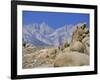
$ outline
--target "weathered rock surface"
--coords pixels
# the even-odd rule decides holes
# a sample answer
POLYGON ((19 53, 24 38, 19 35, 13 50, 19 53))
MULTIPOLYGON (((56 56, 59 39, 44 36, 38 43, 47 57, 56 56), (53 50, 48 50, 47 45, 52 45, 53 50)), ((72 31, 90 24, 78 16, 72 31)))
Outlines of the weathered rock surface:
POLYGON ((71 43, 70 48, 71 51, 75 51, 79 52, 84 53, 84 48, 83 44, 79 41, 75 41, 71 43))
POLYGON ((82 25, 78 25, 74 32, 73 31, 72 40, 70 44, 70 50, 72 51, 76 51, 84 53, 89 55, 90 51, 89 53, 90 49, 89 50, 90 46, 90 40, 89 31, 87 27, 86 28, 86 24, 80 24, 82 25))
POLYGON ((65 52, 67 53, 63 53, 58 55, 57 56, 54 63, 54 67, 58 67, 69 66, 76 66, 89 65, 89 56, 88 55, 77 52, 65 52))
POLYGON ((85 53, 89 55, 90 55, 90 41, 89 37, 85 37, 82 41, 82 43, 84 43, 85 48, 84 53, 85 53))
POLYGON ((77 25, 77 27, 74 31, 72 37, 72 39, 70 43, 67 42, 67 39, 62 45, 56 46, 47 46, 43 47, 45 46, 42 47, 30 45, 27 45, 23 46, 23 50, 22 48, 23 53, 22 56, 23 54, 22 60, 23 58, 22 63, 22 65, 24 69, 29 68, 47 67, 56 67, 71 66, 80 66, 89 65, 90 63, 90 59, 89 59, 91 54, 90 53, 90 34, 88 28, 87 28, 85 23, 77 25))

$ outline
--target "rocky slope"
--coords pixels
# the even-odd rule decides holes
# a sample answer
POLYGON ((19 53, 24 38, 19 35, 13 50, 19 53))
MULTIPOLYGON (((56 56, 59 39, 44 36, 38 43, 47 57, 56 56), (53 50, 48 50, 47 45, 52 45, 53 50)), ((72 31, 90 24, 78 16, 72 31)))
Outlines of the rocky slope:
MULTIPOLYGON (((22 65, 24 69, 30 68, 47 67, 55 67, 72 66, 80 66, 89 65, 90 63, 90 52, 89 47, 90 49, 90 38, 89 34, 90 36, 89 30, 86 25, 87 24, 83 23, 81 24, 75 25, 74 29, 72 30, 72 34, 71 38, 70 43, 66 40, 63 41, 63 44, 56 46, 35 46, 27 44, 29 46, 23 46, 23 56, 22 56, 23 58, 22 63, 23 61, 22 65)), ((49 34, 49 37, 53 36, 58 32, 62 34, 62 35, 67 34, 64 26, 63 28, 56 30, 52 35, 49 31, 47 34, 49 34), (65 30, 65 33, 61 32, 65 30)), ((42 30, 43 34, 45 30, 42 30)), ((56 36, 55 39, 54 41, 56 41, 56 36)), ((66 35, 65 37, 67 38, 66 35)), ((53 31, 52 29, 51 31, 53 31)))

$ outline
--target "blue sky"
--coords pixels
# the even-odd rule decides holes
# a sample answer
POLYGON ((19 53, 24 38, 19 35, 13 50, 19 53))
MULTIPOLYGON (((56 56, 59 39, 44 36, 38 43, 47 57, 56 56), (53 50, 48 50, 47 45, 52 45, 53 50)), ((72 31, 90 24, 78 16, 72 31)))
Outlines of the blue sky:
POLYGON ((23 25, 27 25, 31 24, 36 23, 40 24, 44 22, 46 23, 51 27, 55 29, 56 29, 65 25, 65 24, 69 25, 72 24, 72 25, 85 22, 86 23, 88 27, 90 27, 89 23, 90 25, 89 21, 90 22, 89 18, 90 20, 89 16, 90 18, 89 14, 75 13, 64 13, 58 12, 60 13, 52 12, 46 12, 32 11, 23 11, 23 15, 22 13, 23 17, 23 25))

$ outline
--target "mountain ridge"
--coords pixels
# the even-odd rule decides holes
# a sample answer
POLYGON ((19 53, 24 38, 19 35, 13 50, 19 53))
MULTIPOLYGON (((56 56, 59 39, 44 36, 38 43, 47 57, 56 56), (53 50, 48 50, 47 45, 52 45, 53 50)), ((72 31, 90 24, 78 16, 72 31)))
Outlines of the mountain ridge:
POLYGON ((23 37, 24 41, 33 45, 38 46, 42 43, 45 43, 41 45, 48 46, 52 46, 50 45, 55 46, 57 46, 63 44, 66 40, 69 44, 70 43, 72 35, 72 34, 74 30, 77 26, 78 25, 83 24, 81 23, 74 25, 66 25, 66 24, 63 26, 57 29, 54 29, 50 27, 47 23, 43 22, 40 24, 36 24, 36 23, 28 25, 25 26, 24 24, 23 29, 23 37), (35 43, 36 41, 36 45, 35 43))

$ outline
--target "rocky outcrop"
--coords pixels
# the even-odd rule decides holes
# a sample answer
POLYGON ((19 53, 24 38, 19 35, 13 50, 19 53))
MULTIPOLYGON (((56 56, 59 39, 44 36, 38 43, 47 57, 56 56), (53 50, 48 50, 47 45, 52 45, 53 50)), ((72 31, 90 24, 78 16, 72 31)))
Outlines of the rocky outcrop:
POLYGON ((85 47, 84 53, 88 54, 89 56, 90 54, 90 42, 89 35, 88 35, 82 40, 82 44, 83 42, 85 47))
POLYGON ((77 26, 74 32, 73 31, 72 40, 71 42, 78 41, 82 42, 83 38, 86 37, 86 36, 89 32, 88 28, 87 28, 85 23, 78 25, 77 26))
POLYGON ((89 35, 89 31, 87 27, 86 28, 86 24, 80 24, 80 26, 79 24, 73 33, 72 38, 72 40, 70 44, 70 50, 73 51, 77 51, 82 53, 89 54, 90 40, 89 42, 90 38, 89 35))
POLYGON ((72 39, 70 43, 68 43, 66 39, 64 42, 64 43, 58 46, 47 46, 43 47, 45 46, 42 47, 36 46, 25 44, 23 47, 23 68, 30 68, 45 67, 56 67, 71 66, 80 66, 89 65, 90 63, 90 36, 89 30, 86 25, 85 23, 81 23, 83 24, 78 24, 72 35, 72 39))
POLYGON ((66 52, 58 55, 57 56, 54 62, 54 67, 58 67, 69 66, 76 66, 89 65, 89 56, 88 55, 77 52, 66 52))
POLYGON ((84 53, 84 45, 79 41, 75 41, 71 43, 70 48, 71 51, 75 51, 79 52, 84 53))

